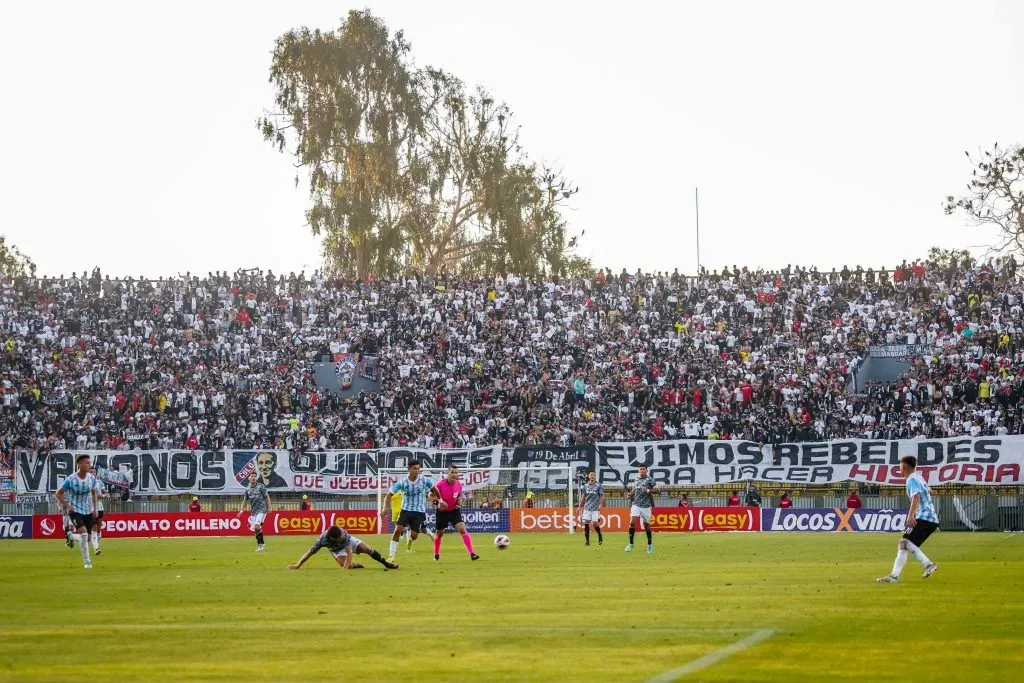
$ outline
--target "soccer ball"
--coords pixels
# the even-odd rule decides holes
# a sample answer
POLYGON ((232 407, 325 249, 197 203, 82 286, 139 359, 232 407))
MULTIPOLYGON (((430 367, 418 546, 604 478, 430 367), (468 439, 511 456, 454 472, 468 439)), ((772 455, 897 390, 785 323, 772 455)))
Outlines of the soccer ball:
POLYGON ((495 547, 500 550, 503 550, 509 547, 510 543, 510 538, 506 535, 499 535, 495 537, 494 542, 495 547))

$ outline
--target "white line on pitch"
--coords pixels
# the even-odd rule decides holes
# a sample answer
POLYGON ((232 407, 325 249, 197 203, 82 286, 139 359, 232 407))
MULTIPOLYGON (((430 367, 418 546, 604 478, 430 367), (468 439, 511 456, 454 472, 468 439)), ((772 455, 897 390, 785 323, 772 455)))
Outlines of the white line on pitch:
POLYGON ((271 627, 299 627, 309 629, 328 629, 357 632, 393 632, 397 629, 416 632, 442 632, 446 633, 462 631, 517 632, 555 632, 570 633, 574 632, 637 633, 726 634, 750 633, 752 628, 705 628, 643 627, 567 626, 477 625, 438 625, 434 626, 380 625, 355 625, 350 622, 340 623, 312 619, 305 621, 293 621, 281 622, 272 620, 258 624, 239 624, 232 622, 206 622, 202 620, 189 622, 121 624, 103 623, 77 626, 63 625, 58 628, 44 627, 12 627, 0 628, 0 634, 65 632, 70 628, 87 628, 94 631, 153 629, 158 630, 193 629, 198 627, 229 628, 236 630, 264 630, 271 627))
POLYGON ((662 673, 650 679, 648 683, 667 683, 712 666, 732 655, 754 646, 773 636, 776 632, 772 630, 759 630, 746 638, 724 647, 713 651, 689 663, 662 673))

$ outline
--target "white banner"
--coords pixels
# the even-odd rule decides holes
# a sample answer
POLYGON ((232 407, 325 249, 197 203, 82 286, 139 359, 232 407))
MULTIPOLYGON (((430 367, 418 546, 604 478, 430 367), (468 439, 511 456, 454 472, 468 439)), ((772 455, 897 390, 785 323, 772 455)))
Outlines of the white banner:
POLYGON ((882 485, 903 485, 905 481, 900 474, 899 462, 902 457, 912 455, 918 458, 918 469, 930 484, 958 483, 976 485, 1024 485, 1024 436, 1005 436, 930 440, 846 440, 817 443, 785 443, 774 447, 747 441, 718 441, 690 440, 651 442, 614 442, 597 444, 596 465, 600 481, 607 485, 623 485, 635 478, 637 466, 646 465, 656 482, 663 485, 705 485, 753 480, 797 484, 827 484, 845 481, 876 483, 882 485))
POLYGON ((40 458, 30 451, 18 451, 16 455, 17 491, 21 494, 53 493, 75 469, 75 457, 81 454, 92 456, 94 466, 125 476, 134 494, 151 495, 171 495, 187 493, 197 495, 242 494, 251 473, 256 472, 271 492, 321 492, 337 494, 375 494, 378 486, 378 470, 385 468, 405 468, 410 461, 419 460, 425 469, 444 469, 453 464, 463 469, 491 470, 485 474, 477 472, 464 476, 464 486, 468 490, 498 483, 498 473, 491 469, 501 465, 502 446, 484 448, 448 450, 397 448, 371 450, 346 450, 292 454, 285 451, 261 450, 235 451, 59 451, 40 458))

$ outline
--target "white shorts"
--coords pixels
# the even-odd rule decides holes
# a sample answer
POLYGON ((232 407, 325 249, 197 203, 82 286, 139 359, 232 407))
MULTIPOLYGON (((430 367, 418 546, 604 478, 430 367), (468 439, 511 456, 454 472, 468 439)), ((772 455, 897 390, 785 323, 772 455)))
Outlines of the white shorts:
POLYGON ((347 547, 339 549, 338 551, 331 551, 331 554, 336 558, 344 557, 351 552, 354 556, 360 543, 359 539, 353 536, 350 536, 347 547))
POLYGON ((249 519, 250 527, 251 530, 255 530, 256 527, 263 524, 266 514, 267 513, 260 513, 256 514, 252 514, 249 519))
POLYGON ((600 523, 600 511, 588 511, 584 510, 581 518, 583 522, 587 522, 600 523))
POLYGON ((640 518, 642 522, 649 524, 651 522, 652 514, 652 508, 648 507, 646 508, 642 508, 632 504, 630 511, 630 518, 640 518))

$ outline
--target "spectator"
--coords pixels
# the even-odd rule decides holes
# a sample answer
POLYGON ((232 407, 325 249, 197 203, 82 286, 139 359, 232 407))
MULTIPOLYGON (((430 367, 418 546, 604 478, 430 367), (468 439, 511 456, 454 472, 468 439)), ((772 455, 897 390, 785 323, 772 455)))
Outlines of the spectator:
POLYGON ((783 492, 779 501, 779 507, 784 509, 788 509, 792 507, 792 501, 789 492, 783 492))
POLYGON ((738 491, 734 490, 730 496, 727 505, 731 507, 734 506, 741 506, 741 501, 739 494, 738 496, 738 491))
POLYGON ((761 496, 757 488, 752 483, 748 489, 745 496, 745 505, 749 507, 760 507, 761 503, 761 496))
MULTIPOLYGON (((767 443, 853 438, 992 436, 1024 433, 1024 288, 1013 257, 982 262, 922 263, 900 269, 898 277, 861 267, 828 273, 797 266, 774 272, 735 268, 692 278, 656 273, 544 281, 511 276, 475 279, 443 275, 431 286, 412 276, 362 282, 324 276, 247 271, 144 280, 116 280, 96 274, 0 281, 0 449, 251 449, 261 453, 362 447, 584 444, 599 441, 717 437, 767 443), (310 363, 343 348, 377 354, 382 392, 341 399, 316 387, 310 363), (911 344, 925 350, 892 385, 868 384, 849 394, 849 381, 871 344, 911 344)), ((270 456, 260 462, 274 480, 270 456)))
POLYGON ((193 496, 191 501, 188 507, 190 513, 197 513, 201 512, 201 506, 198 497, 193 496))
POLYGON ((849 509, 860 509, 862 506, 862 502, 856 490, 853 490, 848 497, 846 503, 846 507, 849 509))
POLYGON ((679 499, 678 503, 678 507, 690 507, 691 504, 686 493, 683 493, 679 499))
POLYGON ((302 498, 300 506, 300 510, 305 511, 309 511, 313 510, 313 506, 311 502, 308 498, 308 495, 304 494, 302 498))

